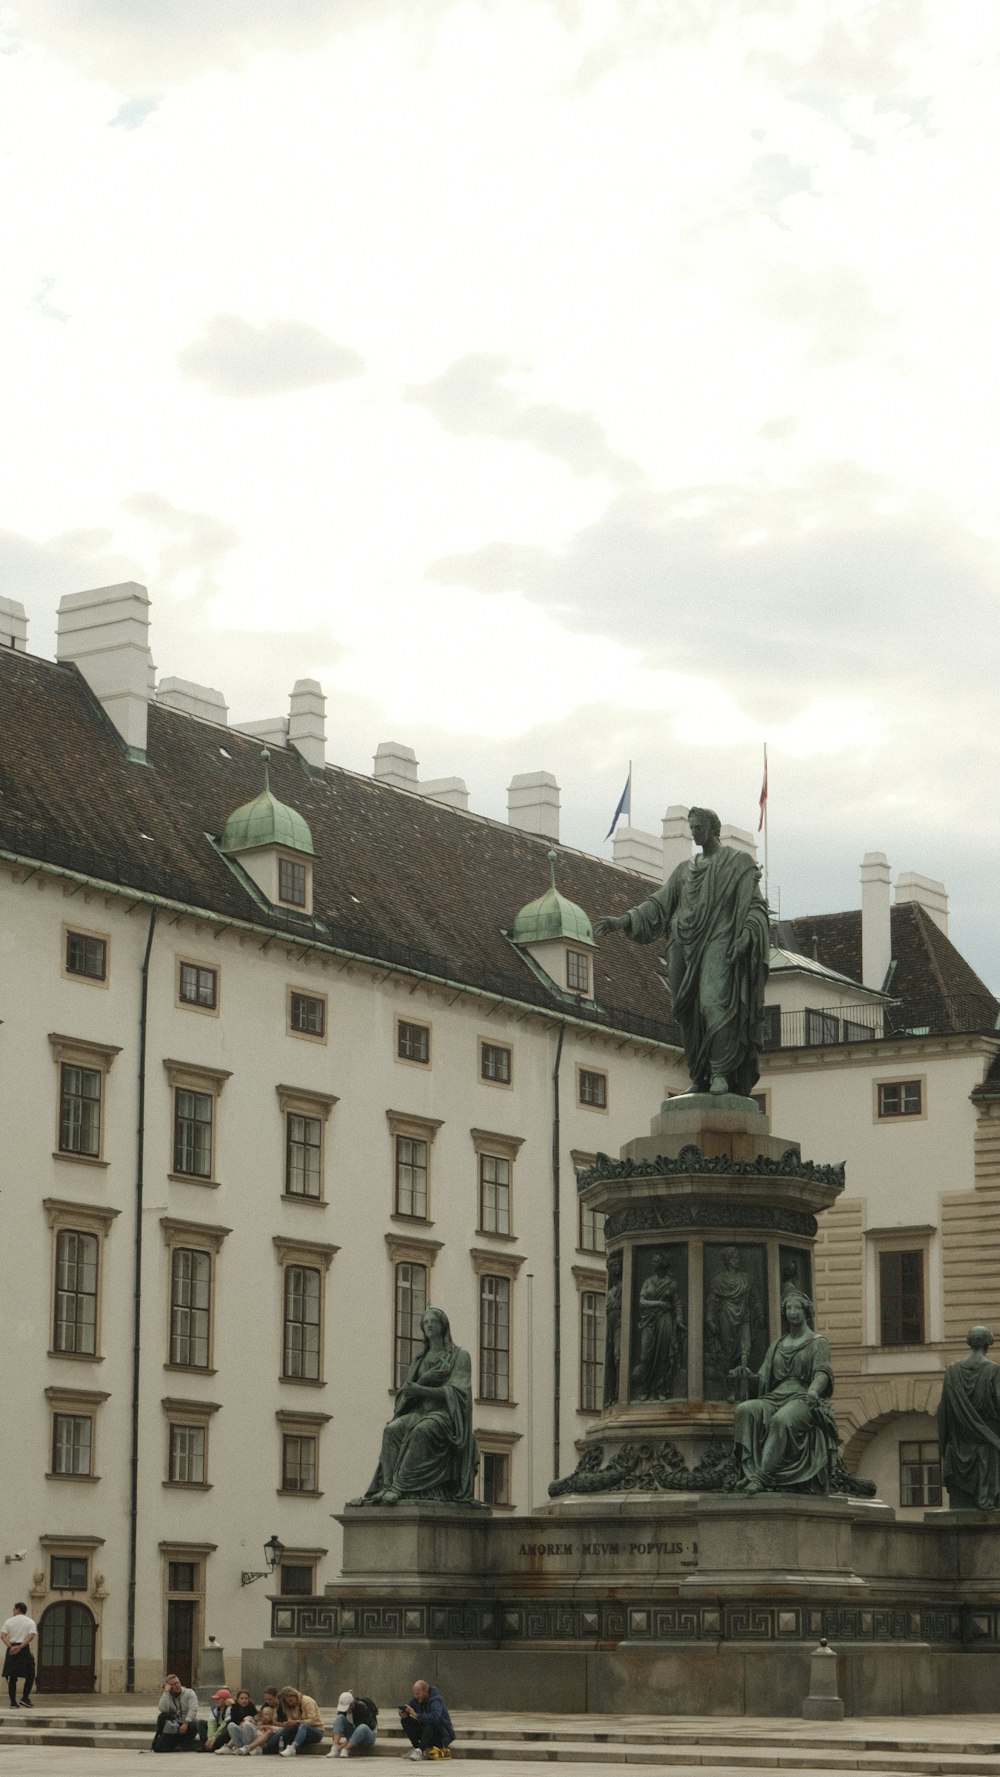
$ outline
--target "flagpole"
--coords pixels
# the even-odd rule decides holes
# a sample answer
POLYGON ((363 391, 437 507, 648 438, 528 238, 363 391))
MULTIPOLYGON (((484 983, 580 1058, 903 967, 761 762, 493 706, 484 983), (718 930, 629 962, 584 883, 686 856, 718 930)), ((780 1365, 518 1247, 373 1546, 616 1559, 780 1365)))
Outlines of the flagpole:
POLYGON ((765 789, 763 809, 764 857, 764 898, 769 907, 769 858, 768 835, 768 811, 769 797, 767 793, 768 787, 768 775, 767 744, 764 742, 764 783, 765 789))

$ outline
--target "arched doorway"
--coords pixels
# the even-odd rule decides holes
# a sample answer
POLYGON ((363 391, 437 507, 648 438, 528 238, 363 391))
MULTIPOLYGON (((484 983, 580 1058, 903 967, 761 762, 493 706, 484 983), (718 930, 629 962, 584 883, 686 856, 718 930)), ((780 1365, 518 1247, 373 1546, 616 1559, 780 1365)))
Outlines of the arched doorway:
POLYGON ((95 1659, 95 1621, 87 1607, 77 1601, 65 1601, 50 1605, 43 1614, 39 1626, 38 1691, 43 1692, 92 1692, 96 1682, 95 1659))

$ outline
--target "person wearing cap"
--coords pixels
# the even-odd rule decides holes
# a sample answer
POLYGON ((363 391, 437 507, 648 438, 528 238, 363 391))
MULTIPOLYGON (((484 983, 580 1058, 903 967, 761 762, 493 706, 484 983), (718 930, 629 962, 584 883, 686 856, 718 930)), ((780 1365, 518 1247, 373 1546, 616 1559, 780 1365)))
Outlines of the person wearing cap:
POLYGON ((328 1757, 370 1754, 374 1748, 377 1730, 377 1719, 367 1699, 356 1697, 349 1690, 342 1693, 338 1699, 337 1712, 332 1731, 333 1745, 328 1757))
MULTIPOLYGON (((211 1749, 214 1753, 231 1752, 249 1744, 254 1739, 256 1731, 254 1720, 258 1709, 246 1688, 237 1691, 236 1698, 225 1709, 225 1720, 221 1725, 211 1749)), ((218 1691, 213 1698, 213 1704, 219 1699, 220 1707, 224 1706, 222 1701, 226 1693, 218 1691)))
POLYGON ((206 1746, 214 1752, 217 1748, 217 1744, 221 1744, 228 1740, 228 1724, 233 1701, 232 1692, 226 1687, 222 1687, 212 1694, 210 1716, 207 1725, 206 1746))

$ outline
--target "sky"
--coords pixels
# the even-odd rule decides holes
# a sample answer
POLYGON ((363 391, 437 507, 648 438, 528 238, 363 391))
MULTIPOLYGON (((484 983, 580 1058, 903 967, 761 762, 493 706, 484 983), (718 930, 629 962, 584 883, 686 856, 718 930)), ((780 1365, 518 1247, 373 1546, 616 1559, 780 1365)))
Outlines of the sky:
POLYGON ((700 802, 740 828, 756 828, 764 743, 769 757, 769 892, 785 916, 859 906, 860 858, 871 849, 948 886, 952 937, 991 986, 1000 989, 995 901, 1000 862, 998 399, 1000 12, 977 0, 251 0, 0 0, 0 128, 6 224, 0 319, 3 387, 0 593, 25 603, 32 652, 55 654, 55 608, 63 593, 134 578, 149 587, 157 671, 220 688, 234 723, 283 713, 296 678, 323 684, 330 762, 368 773, 380 741, 412 745, 423 778, 464 777, 474 809, 502 820, 513 773, 550 770, 561 787, 563 840, 598 854, 632 760, 632 824, 656 834, 667 806, 700 802))

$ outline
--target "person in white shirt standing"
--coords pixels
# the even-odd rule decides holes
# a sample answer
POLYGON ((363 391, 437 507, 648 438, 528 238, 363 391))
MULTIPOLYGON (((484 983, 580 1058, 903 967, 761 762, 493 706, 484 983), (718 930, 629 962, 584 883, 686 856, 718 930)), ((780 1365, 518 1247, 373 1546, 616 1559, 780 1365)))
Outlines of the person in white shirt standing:
POLYGON ((14 1604, 14 1614, 5 1621, 0 1632, 0 1637, 6 1650, 3 1667, 3 1676, 7 1681, 10 1707, 33 1707, 30 1697, 35 1677, 35 1663, 32 1649, 37 1633, 36 1623, 27 1613, 27 1606, 23 1601, 14 1604), (16 1685, 19 1677, 23 1682, 20 1704, 16 1696, 16 1685))

